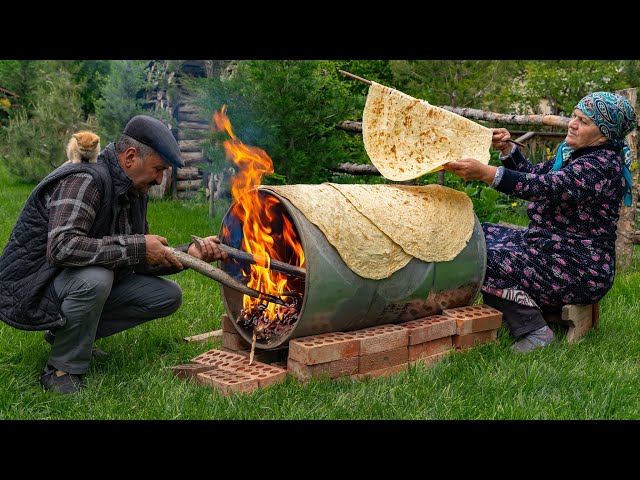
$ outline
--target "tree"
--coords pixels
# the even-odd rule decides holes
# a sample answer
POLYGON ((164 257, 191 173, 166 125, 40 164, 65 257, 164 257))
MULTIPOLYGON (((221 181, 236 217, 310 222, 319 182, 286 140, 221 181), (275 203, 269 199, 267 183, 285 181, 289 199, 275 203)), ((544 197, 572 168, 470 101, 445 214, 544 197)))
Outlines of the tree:
MULTIPOLYGON (((390 60, 347 60, 340 68, 340 69, 369 80, 374 81, 383 85, 390 86, 393 84, 393 74, 390 60)), ((366 97, 368 93, 368 85, 364 83, 347 78, 343 78, 348 88, 355 97, 366 97)))
POLYGON ((36 91, 46 76, 46 72, 53 70, 54 62, 50 62, 31 60, 2 60, 0 63, 0 85, 19 95, 21 108, 24 108, 28 111, 33 108, 36 100, 36 91))
MULTIPOLYGON (((353 95, 349 87, 349 80, 337 72, 345 62, 305 60, 246 60, 237 62, 235 75, 226 81, 218 78, 195 79, 185 84, 198 98, 204 116, 209 118, 224 105, 236 136, 245 144, 262 148, 273 159, 275 172, 285 177, 287 183, 307 182, 312 183, 325 181, 331 178, 331 167, 340 162, 361 160, 364 153, 360 140, 336 129, 336 125, 346 119, 355 118, 361 114, 365 97, 353 95)), ((217 153, 210 154, 220 166, 224 163, 224 154, 216 142, 217 153)))
MULTIPOLYGON (((519 113, 541 113, 541 100, 546 100, 550 108, 550 113, 555 115, 570 116, 579 100, 589 93, 596 91, 613 91, 626 88, 631 86, 625 77, 625 63, 621 61, 609 60, 550 60, 546 61, 524 61, 524 68, 514 82, 522 88, 515 89, 511 97, 514 104, 518 106, 519 113)), ((633 64, 626 64, 627 67, 633 67, 633 64)))
POLYGON ((70 62, 70 69, 74 76, 74 81, 81 86, 80 95, 82 102, 82 109, 85 117, 96 113, 96 104, 102 95, 102 89, 110 72, 112 62, 108 60, 75 60, 70 62))
POLYGON ((65 161, 65 148, 71 134, 78 129, 88 127, 82 121, 78 86, 73 81, 71 74, 59 64, 57 69, 44 73, 40 84, 29 93, 34 102, 32 110, 21 108, 9 125, 0 148, 1 155, 10 172, 27 181, 36 182, 40 180, 55 168, 65 161))
POLYGON ((142 94, 146 86, 146 82, 144 70, 149 61, 120 60, 112 62, 110 72, 101 91, 102 97, 96 101, 96 114, 98 122, 98 131, 104 145, 117 140, 129 119, 138 114, 144 113, 142 105, 143 101, 142 94))
POLYGON ((417 98, 421 98, 436 106, 468 107, 473 108, 503 110, 511 100, 507 95, 513 85, 511 80, 521 72, 523 62, 506 60, 397 60, 389 62, 396 85, 389 85, 417 98))

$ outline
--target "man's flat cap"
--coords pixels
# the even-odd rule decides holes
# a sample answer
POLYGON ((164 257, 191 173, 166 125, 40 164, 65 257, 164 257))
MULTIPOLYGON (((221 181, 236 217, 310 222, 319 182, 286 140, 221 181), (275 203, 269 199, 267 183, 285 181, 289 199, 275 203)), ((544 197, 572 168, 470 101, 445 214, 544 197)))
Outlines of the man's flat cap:
POLYGON ((158 119, 144 115, 137 115, 130 119, 123 131, 124 134, 152 148, 167 162, 175 167, 184 167, 184 163, 180 155, 180 150, 176 140, 172 133, 166 125, 158 119))

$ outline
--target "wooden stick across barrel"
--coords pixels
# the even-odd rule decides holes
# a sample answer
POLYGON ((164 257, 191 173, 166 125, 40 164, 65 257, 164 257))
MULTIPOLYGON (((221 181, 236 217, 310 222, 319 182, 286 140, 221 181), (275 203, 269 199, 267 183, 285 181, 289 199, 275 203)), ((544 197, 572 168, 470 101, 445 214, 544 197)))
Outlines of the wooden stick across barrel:
MULTIPOLYGON (((301 278, 306 278, 306 269, 273 259, 267 259, 258 255, 254 255, 221 243, 217 245, 222 251, 227 253, 231 257, 239 260, 243 260, 266 268, 284 273, 301 278)), ((192 234, 192 239, 197 243, 203 239, 192 234)))

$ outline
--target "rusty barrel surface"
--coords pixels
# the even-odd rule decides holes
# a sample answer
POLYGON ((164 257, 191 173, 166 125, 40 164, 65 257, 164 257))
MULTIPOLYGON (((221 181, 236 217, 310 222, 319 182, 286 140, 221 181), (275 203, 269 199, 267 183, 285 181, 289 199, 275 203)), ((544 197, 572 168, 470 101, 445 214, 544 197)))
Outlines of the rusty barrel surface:
MULTIPOLYGON (((404 267, 386 278, 378 280, 361 277, 349 269, 336 250, 328 241, 322 231, 312 223, 287 199, 271 191, 259 188, 258 196, 272 195, 280 201, 284 212, 297 230, 305 256, 306 279, 303 301, 298 320, 290 331, 276 340, 267 342, 256 341, 256 348, 270 349, 286 345, 289 340, 300 337, 338 331, 348 331, 392 323, 400 323, 441 313, 443 309, 469 305, 473 303, 482 285, 486 268, 486 246, 483 231, 476 216, 471 238, 455 258, 446 262, 427 262, 414 258, 404 267)), ((240 315, 243 294, 220 284, 222 298, 226 312, 230 319, 236 319, 240 315)), ((223 219, 219 236, 223 242, 240 249, 240 242, 224 237, 224 225, 233 226, 232 204, 223 219)), ((252 330, 232 322, 242 337, 252 343, 252 330)))

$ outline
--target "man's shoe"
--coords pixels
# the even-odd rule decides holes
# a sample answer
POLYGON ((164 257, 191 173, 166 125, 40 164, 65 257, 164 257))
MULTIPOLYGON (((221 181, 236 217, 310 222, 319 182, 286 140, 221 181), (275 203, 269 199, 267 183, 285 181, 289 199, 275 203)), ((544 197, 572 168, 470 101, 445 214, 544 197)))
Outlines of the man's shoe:
POLYGON ((546 325, 528 334, 513 345, 513 351, 516 353, 527 353, 549 345, 554 341, 554 332, 546 325))
MULTIPOLYGON (((111 355, 107 352, 93 347, 92 352, 92 357, 97 358, 105 358, 111 355)), ((55 339, 55 333, 54 333, 50 330, 46 330, 44 336, 45 341, 52 345, 55 339)))
POLYGON ((54 367, 47 365, 41 375, 40 380, 41 385, 47 390, 53 390, 62 394, 71 394, 80 391, 84 386, 82 375, 75 374, 71 374, 58 370, 54 367))

